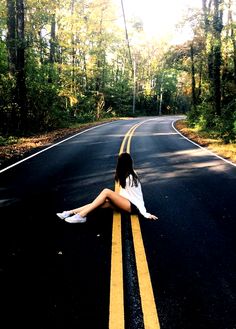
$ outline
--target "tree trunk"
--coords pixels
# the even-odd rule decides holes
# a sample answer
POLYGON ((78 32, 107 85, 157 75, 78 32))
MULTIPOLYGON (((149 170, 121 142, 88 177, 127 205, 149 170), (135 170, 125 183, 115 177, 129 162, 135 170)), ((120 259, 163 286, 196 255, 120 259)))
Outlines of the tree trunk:
MULTIPOLYGON (((212 0, 209 0, 207 4, 207 0, 202 0, 202 4, 204 23, 205 41, 205 48, 207 48, 207 40, 210 33, 210 21, 209 19, 211 11, 212 4, 212 0)), ((212 81, 213 77, 213 49, 211 46, 211 49, 207 56, 208 72, 208 77, 209 81, 212 81)))
POLYGON ((16 16, 15 1, 13 0, 7 0, 7 28, 8 30, 7 35, 7 39, 8 59, 9 71, 14 75, 16 67, 16 16))
POLYGON ((231 34, 233 46, 233 54, 234 70, 234 81, 236 85, 236 40, 233 29, 232 27, 232 34, 231 34))
POLYGON ((50 53, 49 57, 50 69, 48 78, 48 82, 51 83, 53 82, 53 69, 55 61, 55 51, 56 33, 56 28, 55 13, 52 17, 51 24, 51 29, 50 46, 50 53))
POLYGON ((230 28, 230 35, 233 47, 233 60, 234 66, 233 71, 234 77, 234 81, 236 84, 236 42, 235 29, 235 25, 233 21, 232 8, 232 1, 230 0, 229 3, 229 13, 228 17, 229 23, 228 21, 230 28))
POLYGON ((201 60, 199 70, 199 82, 198 87, 197 102, 198 102, 201 96, 202 92, 202 82, 203 66, 203 62, 201 58, 201 60))
MULTIPOLYGON (((6 44, 8 52, 8 66, 9 72, 13 78, 14 77, 15 77, 17 62, 16 64, 17 59, 16 48, 16 37, 17 39, 16 32, 16 7, 15 0, 7 0, 7 35, 6 44)), ((10 121, 8 125, 8 131, 15 130, 18 128, 18 122, 17 111, 16 106, 12 106, 10 114, 10 121)), ((11 93, 12 103, 16 103, 17 102, 15 92, 15 88, 12 88, 11 93)))
POLYGON ((16 5, 16 19, 17 25, 16 23, 17 37, 17 48, 16 71, 16 101, 19 107, 20 111, 21 121, 20 126, 23 130, 27 130, 27 115, 26 96, 26 92, 25 69, 25 47, 24 24, 24 0, 17 0, 16 5))
POLYGON ((219 117, 221 114, 221 33, 223 26, 222 22, 223 14, 222 7, 221 9, 222 0, 214 0, 214 7, 213 28, 214 43, 213 46, 213 54, 214 58, 213 65, 213 80, 214 102, 214 106, 215 112, 219 117))
POLYGON ((54 64, 55 60, 55 49, 56 33, 56 28, 55 13, 52 17, 51 24, 51 29, 50 46, 50 53, 49 60, 50 64, 54 64))
POLYGON ((195 109, 196 106, 196 89, 195 74, 194 57, 194 51, 193 44, 192 42, 190 47, 191 61, 191 67, 192 83, 192 104, 195 109))
POLYGON ((71 92, 74 93, 75 91, 75 57, 76 53, 75 48, 75 39, 74 22, 75 4, 75 0, 71 0, 71 14, 72 18, 71 23, 71 59, 72 68, 71 75, 71 92))

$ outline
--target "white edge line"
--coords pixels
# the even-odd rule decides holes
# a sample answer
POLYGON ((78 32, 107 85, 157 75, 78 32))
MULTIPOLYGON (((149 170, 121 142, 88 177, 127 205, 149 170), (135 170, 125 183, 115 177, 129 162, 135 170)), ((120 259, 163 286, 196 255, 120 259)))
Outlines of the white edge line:
POLYGON ((94 129, 110 124, 112 122, 107 122, 109 123, 106 123, 89 128, 67 138, 48 147, 33 154, 7 167, 0 170, 0 174, 7 170, 8 170, 13 167, 20 164, 21 163, 34 157, 35 156, 39 155, 39 154, 44 152, 58 145, 75 137, 82 134, 94 129))
POLYGON ((189 139, 181 133, 175 128, 174 123, 179 119, 172 121, 172 127, 177 133, 190 142, 196 146, 206 151, 212 155, 213 155, 221 160, 222 160, 227 163, 235 167, 236 167, 236 164, 222 157, 206 148, 189 139))

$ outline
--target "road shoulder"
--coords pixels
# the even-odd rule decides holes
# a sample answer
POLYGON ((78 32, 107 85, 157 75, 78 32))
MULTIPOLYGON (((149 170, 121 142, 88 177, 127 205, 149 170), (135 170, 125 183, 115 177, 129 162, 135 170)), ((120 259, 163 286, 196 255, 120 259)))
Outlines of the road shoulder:
POLYGON ((221 140, 212 138, 208 136, 199 133, 195 130, 188 127, 187 124, 186 120, 176 120, 174 123, 174 127, 184 136, 190 140, 214 153, 222 158, 231 162, 236 165, 236 144, 224 144, 221 140))
POLYGON ((16 162, 28 156, 41 149, 66 138, 90 128, 106 123, 119 120, 121 119, 117 118, 110 118, 110 119, 98 121, 99 122, 92 122, 79 125, 77 127, 57 129, 50 132, 39 134, 29 137, 25 137, 19 138, 18 142, 8 145, 0 146, 0 169, 8 166, 15 162, 16 162))

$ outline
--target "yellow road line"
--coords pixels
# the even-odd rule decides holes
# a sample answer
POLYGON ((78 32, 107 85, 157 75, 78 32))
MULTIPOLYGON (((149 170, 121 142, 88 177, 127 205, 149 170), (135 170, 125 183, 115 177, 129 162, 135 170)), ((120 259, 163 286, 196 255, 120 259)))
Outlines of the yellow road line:
MULTIPOLYGON (((138 279, 140 291, 141 303, 143 312, 144 328, 147 329, 159 329, 160 327, 159 321, 157 313, 153 291, 151 281, 145 250, 143 242, 139 220, 137 215, 131 215, 131 224, 134 246, 135 255, 137 270, 138 279)), ((129 138, 127 144, 127 152, 130 153, 131 139, 135 131, 140 125, 145 122, 140 122, 142 123, 137 124, 129 135, 129 138)))
POLYGON ((132 131, 130 131, 129 136, 127 136, 128 138, 126 150, 127 153, 130 153, 131 141, 131 139, 136 129, 145 122, 147 121, 145 121, 140 123, 139 123, 134 126, 132 131))
MULTIPOLYGON (((114 211, 113 213, 112 236, 111 264, 110 292, 109 320, 109 329, 125 329, 124 312, 124 304, 123 281, 123 272, 122 249, 121 222, 121 214, 114 211)), ((126 134, 122 142, 120 149, 119 154, 123 153, 126 141, 128 137, 134 126, 132 126, 126 134)), ((118 192, 119 190, 119 185, 115 182, 115 191, 118 192)))
POLYGON ((136 128, 137 125, 140 125, 138 124, 136 124, 130 128, 126 134, 122 142, 119 153, 120 154, 124 152, 125 144, 127 140, 131 135, 136 128))
POLYGON ((131 223, 133 238, 135 254, 139 285, 141 300, 142 309, 143 313, 144 327, 146 329, 159 329, 160 327, 159 321, 156 308, 149 270, 146 257, 141 231, 139 220, 137 215, 131 215, 131 223))
MULTIPOLYGON (((115 211, 113 215, 112 242, 111 265, 110 294, 109 326, 109 329, 125 329, 124 316, 124 304, 123 281, 122 247, 121 224, 121 214, 115 211)), ((142 237, 139 221, 137 216, 133 215, 131 217, 131 224, 134 243, 135 255, 137 267, 138 280, 140 289, 140 293, 145 329, 159 329, 160 327, 155 302, 151 282, 146 256, 144 247, 142 237)), ((131 139, 136 129, 142 124, 150 120, 146 120, 131 127, 123 139, 120 149, 119 154, 123 153, 125 148, 125 144, 127 141, 126 152, 130 153, 131 139)), ((115 191, 119 191, 119 185, 115 182, 115 191)))
POLYGON ((109 329, 124 329, 124 308, 123 285, 123 275, 122 252, 122 248, 121 225, 121 214, 117 212, 114 212, 113 217, 112 243, 112 257, 111 268, 110 291, 110 304, 109 329))

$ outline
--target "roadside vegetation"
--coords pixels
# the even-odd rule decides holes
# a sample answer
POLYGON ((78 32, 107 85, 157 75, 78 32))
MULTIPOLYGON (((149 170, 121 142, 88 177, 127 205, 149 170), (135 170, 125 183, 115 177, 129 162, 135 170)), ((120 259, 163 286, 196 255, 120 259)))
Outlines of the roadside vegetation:
POLYGON ((193 133, 203 134, 214 140, 219 140, 223 147, 231 149, 236 141, 236 3, 232 0, 202 0, 202 9, 196 10, 190 8, 178 27, 179 33, 187 27, 191 28, 192 36, 182 44, 172 44, 165 40, 151 40, 144 32, 142 21, 136 17, 127 22, 129 41, 129 48, 124 27, 119 22, 119 11, 112 0, 76 0, 54 1, 44 0, 40 1, 30 0, 0 0, 0 137, 1 153, 7 147, 19 145, 23 138, 34 138, 39 135, 52 133, 58 130, 62 131, 75 126, 120 117, 178 114, 183 113, 187 115, 186 127, 193 133))
POLYGON ((220 137, 218 132, 212 131, 207 131, 203 130, 199 127, 191 127, 187 120, 179 120, 175 123, 175 127, 185 136, 191 140, 204 147, 224 158, 236 164, 236 143, 225 143, 224 140, 220 137))
POLYGON ((90 128, 94 126, 109 122, 117 119, 115 118, 109 118, 107 119, 102 119, 88 123, 74 124, 69 127, 65 128, 55 129, 49 132, 34 134, 33 136, 21 137, 9 136, 4 138, 0 137, 0 168, 5 167, 9 164, 16 161, 21 159, 31 152, 32 150, 37 149, 48 146, 53 143, 55 143, 69 136, 90 128))

